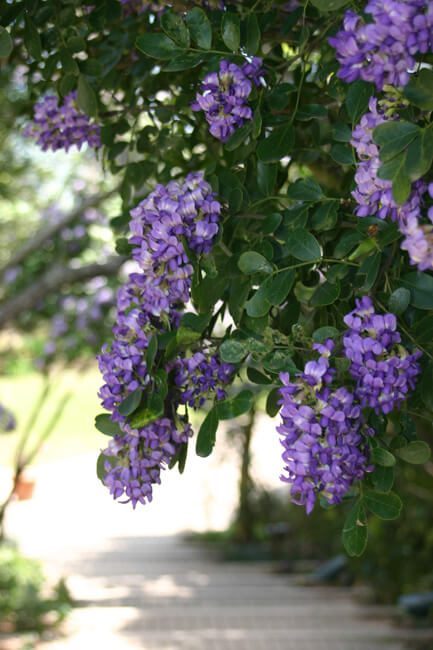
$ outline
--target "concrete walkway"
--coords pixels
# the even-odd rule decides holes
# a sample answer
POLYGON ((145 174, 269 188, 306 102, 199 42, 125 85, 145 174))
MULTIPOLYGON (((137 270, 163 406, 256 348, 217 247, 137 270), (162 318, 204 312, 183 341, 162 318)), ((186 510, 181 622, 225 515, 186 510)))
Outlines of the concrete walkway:
POLYGON ((69 564, 72 575, 70 583, 75 597, 81 601, 79 609, 75 610, 67 624, 68 637, 38 646, 41 650, 177 650, 401 650, 402 646, 391 641, 392 634, 386 623, 363 619, 362 612, 351 600, 344 590, 298 587, 289 577, 272 575, 264 565, 220 564, 207 557, 204 552, 174 537, 140 538, 113 538, 103 552, 83 553, 69 564))

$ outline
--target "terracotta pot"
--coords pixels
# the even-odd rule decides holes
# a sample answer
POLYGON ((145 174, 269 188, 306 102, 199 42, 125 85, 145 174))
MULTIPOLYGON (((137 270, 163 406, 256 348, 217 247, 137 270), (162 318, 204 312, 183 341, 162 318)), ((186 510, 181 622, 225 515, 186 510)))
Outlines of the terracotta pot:
POLYGON ((25 477, 21 477, 17 483, 16 487, 14 492, 19 501, 27 500, 31 499, 33 495, 35 485, 35 481, 31 479, 25 477))

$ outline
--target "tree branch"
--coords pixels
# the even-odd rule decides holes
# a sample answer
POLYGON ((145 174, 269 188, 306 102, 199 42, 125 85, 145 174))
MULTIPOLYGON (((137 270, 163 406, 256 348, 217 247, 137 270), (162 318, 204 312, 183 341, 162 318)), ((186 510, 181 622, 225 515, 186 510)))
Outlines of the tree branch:
POLYGON ((125 258, 117 255, 110 258, 107 262, 102 264, 96 263, 77 268, 66 267, 58 265, 51 268, 32 285, 28 287, 19 294, 4 302, 0 307, 0 328, 4 327, 7 323, 14 320, 23 312, 33 308, 50 293, 55 292, 67 285, 85 281, 98 276, 106 276, 115 275, 125 260, 125 258))
POLYGON ((5 265, 0 270, 0 274, 4 274, 5 271, 20 264, 26 257, 42 247, 45 242, 53 237, 57 233, 80 216, 88 208, 97 206, 101 203, 115 194, 118 190, 117 188, 105 193, 96 195, 84 201, 75 209, 63 215, 56 223, 52 223, 42 228, 38 231, 28 240, 24 243, 22 247, 15 252, 5 265))

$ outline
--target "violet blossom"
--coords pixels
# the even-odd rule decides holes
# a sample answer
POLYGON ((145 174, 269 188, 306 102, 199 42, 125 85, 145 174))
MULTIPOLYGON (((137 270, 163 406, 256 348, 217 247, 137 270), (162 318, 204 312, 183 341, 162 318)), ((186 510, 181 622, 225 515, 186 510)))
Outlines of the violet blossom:
POLYGON ((63 103, 59 104, 59 99, 53 95, 48 95, 35 104, 33 122, 27 125, 23 132, 25 136, 33 138, 44 151, 49 150, 55 151, 61 149, 68 151, 74 144, 79 149, 86 143, 93 148, 101 147, 100 132, 100 126, 94 122, 77 107, 77 92, 71 92, 63 98, 63 103))

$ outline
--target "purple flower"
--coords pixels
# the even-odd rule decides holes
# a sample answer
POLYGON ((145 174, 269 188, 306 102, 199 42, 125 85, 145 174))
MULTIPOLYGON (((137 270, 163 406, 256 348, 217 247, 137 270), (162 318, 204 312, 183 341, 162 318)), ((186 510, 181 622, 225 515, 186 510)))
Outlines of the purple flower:
POLYGON ((379 150, 373 139, 373 131, 375 127, 387 121, 384 115, 378 109, 378 103, 376 98, 371 98, 369 104, 369 111, 363 115, 359 123, 353 130, 351 144, 355 148, 359 161, 355 176, 356 188, 352 195, 357 203, 356 214, 361 217, 368 216, 375 216, 382 219, 390 218, 399 224, 404 220, 419 213, 423 194, 426 188, 422 180, 414 183, 412 192, 408 200, 402 206, 396 203, 392 194, 392 182, 378 178, 378 171, 381 164, 379 157, 379 150))
MULTIPOLYGON (((414 213, 407 216, 400 224, 400 230, 405 237, 401 245, 402 249, 408 252, 411 263, 417 265, 421 271, 433 269, 433 207, 430 207, 427 212, 428 219, 427 223, 420 223, 420 217, 419 213, 414 213)), ((433 182, 428 185, 428 193, 433 199, 433 182)))
POLYGON ((180 420, 176 423, 171 419, 164 417, 143 428, 129 431, 110 440, 109 446, 102 452, 106 459, 104 464, 105 474, 103 481, 109 490, 114 499, 127 498, 123 503, 131 503, 134 509, 138 503, 144 504, 152 500, 154 484, 159 484, 161 472, 174 458, 179 450, 181 444, 187 442, 192 433, 190 425, 180 420))
POLYGON ((358 217, 375 216, 382 219, 389 218, 397 223, 400 231, 405 237, 401 245, 402 249, 408 252, 411 263, 417 265, 420 270, 433 269, 433 207, 428 210, 428 223, 423 223, 421 214, 427 199, 427 190, 433 195, 433 183, 428 187, 422 179, 413 183, 411 194, 405 204, 397 204, 393 197, 391 181, 381 179, 378 175, 380 165, 379 150, 373 139, 373 129, 386 121, 384 114, 378 110, 378 103, 376 98, 371 98, 369 104, 369 111, 363 115, 359 123, 353 130, 351 143, 355 148, 359 161, 355 175, 356 189, 351 193, 358 205, 355 211, 358 217))
POLYGON ((49 150, 55 151, 59 149, 69 150, 75 144, 79 150, 85 142, 89 147, 96 148, 101 147, 100 134, 100 126, 90 120, 88 116, 80 111, 76 102, 76 93, 72 92, 64 97, 63 104, 59 105, 58 98, 50 94, 35 104, 33 122, 26 127, 24 131, 25 136, 33 138, 44 151, 49 150))
MULTIPOLYGON (((130 224, 132 255, 141 271, 130 274, 126 283, 118 290, 116 298, 117 310, 113 331, 114 339, 110 346, 104 346, 98 360, 104 383, 99 393, 104 408, 111 412, 111 419, 118 423, 124 434, 116 437, 104 454, 111 457, 106 461, 106 484, 115 498, 125 495, 134 504, 151 500, 153 484, 160 481, 160 468, 174 458, 180 442, 186 442, 190 432, 189 425, 182 424, 181 432, 170 418, 162 418, 141 429, 132 429, 127 419, 119 413, 118 407, 125 398, 137 389, 150 393, 155 390, 156 381, 147 365, 147 354, 151 336, 171 332, 180 325, 180 311, 190 299, 192 268, 186 250, 198 255, 209 252, 217 234, 221 206, 201 173, 191 173, 181 182, 171 181, 165 186, 159 185, 132 211, 130 224)), ((225 395, 223 387, 232 379, 232 367, 221 363, 217 358, 198 353, 189 358, 172 362, 165 367, 166 372, 174 371, 174 386, 169 386, 165 412, 174 413, 180 404, 200 405, 214 392, 219 399, 225 395)))
POLYGON ((179 390, 179 400, 181 404, 187 404, 195 409, 200 408, 214 393, 218 400, 225 398, 226 394, 224 387, 232 381, 235 372, 235 368, 232 364, 224 363, 220 360, 218 356, 210 354, 207 350, 193 353, 190 357, 179 359, 175 364, 174 382, 179 390))
POLYGON ((255 57, 241 66, 225 60, 221 60, 218 72, 209 73, 202 82, 200 90, 196 95, 196 99, 192 106, 193 111, 203 111, 210 128, 210 133, 219 140, 226 142, 234 132, 253 116, 252 110, 248 104, 248 99, 252 91, 253 85, 260 85, 263 74, 262 59, 255 57))
POLYGON ((402 345, 395 315, 390 313, 382 315, 376 313, 371 298, 365 296, 356 302, 356 309, 345 316, 344 321, 349 328, 343 338, 344 352, 350 363, 349 371, 356 383, 355 394, 363 407, 371 407, 378 413, 386 414, 399 407, 415 387, 417 377, 420 372, 419 359, 422 353, 417 349, 411 354, 402 345))
POLYGON ((292 382, 287 372, 280 375, 283 386, 280 390, 282 423, 277 429, 281 437, 281 443, 284 449, 282 457, 285 465, 281 480, 290 484, 291 502, 305 507, 308 514, 312 511, 319 494, 330 504, 339 503, 355 481, 363 478, 365 472, 370 471, 365 434, 370 436, 372 432, 365 427, 360 408, 353 393, 342 387, 334 389, 332 385, 333 372, 331 372, 329 356, 333 348, 331 341, 317 348, 321 355, 317 361, 308 362, 303 372, 292 382))
POLYGON ((0 432, 10 432, 15 429, 17 424, 16 419, 13 413, 7 408, 4 405, 0 404, 0 432))
POLYGON ((359 15, 350 10, 346 12, 341 30, 333 37, 329 39, 330 44, 336 49, 337 59, 340 64, 338 76, 348 83, 361 79, 375 84, 378 90, 382 90, 386 84, 401 87, 409 82, 409 73, 416 68, 416 55, 423 54, 432 49, 433 43, 433 12, 431 6, 423 0, 370 0, 365 7, 365 13, 371 15, 371 20, 367 22, 359 15))

